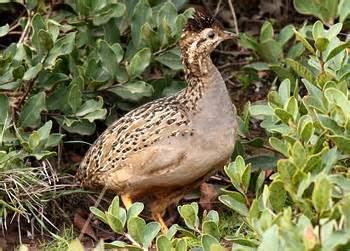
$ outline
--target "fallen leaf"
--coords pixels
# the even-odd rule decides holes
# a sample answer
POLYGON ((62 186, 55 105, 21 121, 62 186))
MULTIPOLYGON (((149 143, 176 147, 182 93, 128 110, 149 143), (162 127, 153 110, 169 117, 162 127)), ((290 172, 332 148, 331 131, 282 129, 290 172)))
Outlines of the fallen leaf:
POLYGON ((208 211, 212 209, 213 208, 213 204, 216 200, 218 196, 218 194, 215 188, 212 184, 204 183, 202 183, 200 187, 201 195, 199 202, 202 208, 208 211))
POLYGON ((86 225, 87 218, 83 218, 79 212, 76 212, 74 216, 74 218, 73 223, 76 228, 80 230, 80 232, 84 234, 89 236, 90 237, 94 240, 96 241, 98 240, 96 236, 95 232, 90 224, 90 223, 86 225))

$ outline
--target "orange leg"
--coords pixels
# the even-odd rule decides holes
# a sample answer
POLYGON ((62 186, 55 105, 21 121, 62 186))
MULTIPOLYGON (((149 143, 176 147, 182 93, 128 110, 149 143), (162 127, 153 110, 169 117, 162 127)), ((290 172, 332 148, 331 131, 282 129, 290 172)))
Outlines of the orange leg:
POLYGON ((153 217, 156 220, 160 223, 161 227, 161 231, 164 235, 165 234, 168 232, 168 228, 162 217, 163 216, 159 213, 155 213, 153 217))
POLYGON ((121 194, 121 199, 124 205, 127 210, 132 206, 133 202, 131 196, 128 194, 123 194, 122 196, 121 194))

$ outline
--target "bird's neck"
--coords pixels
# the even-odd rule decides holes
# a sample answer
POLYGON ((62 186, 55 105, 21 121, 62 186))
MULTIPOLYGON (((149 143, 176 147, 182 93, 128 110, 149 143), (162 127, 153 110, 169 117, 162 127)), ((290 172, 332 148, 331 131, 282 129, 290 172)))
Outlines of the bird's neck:
POLYGON ((180 102, 184 104, 188 109, 194 111, 198 110, 198 103, 205 94, 206 90, 210 87, 211 83, 208 80, 212 71, 216 69, 211 60, 209 56, 196 55, 192 57, 183 56, 182 61, 184 66, 185 78, 187 83, 187 87, 180 93, 178 97, 180 102))

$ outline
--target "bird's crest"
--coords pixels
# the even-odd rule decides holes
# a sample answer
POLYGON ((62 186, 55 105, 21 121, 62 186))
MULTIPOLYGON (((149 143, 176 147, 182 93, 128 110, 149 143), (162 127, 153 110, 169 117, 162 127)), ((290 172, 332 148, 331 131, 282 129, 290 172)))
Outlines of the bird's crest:
POLYGON ((210 28, 214 26, 215 24, 215 20, 208 14, 203 11, 195 10, 195 11, 190 19, 189 18, 187 24, 185 27, 185 31, 194 32, 199 32, 207 28, 210 28))

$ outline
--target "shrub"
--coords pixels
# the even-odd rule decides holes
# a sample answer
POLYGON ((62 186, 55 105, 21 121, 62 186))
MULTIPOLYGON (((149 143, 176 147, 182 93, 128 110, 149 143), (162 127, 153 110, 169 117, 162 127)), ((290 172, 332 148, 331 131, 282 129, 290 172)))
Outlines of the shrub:
POLYGON ((152 6, 147 0, 135 1, 67 1, 61 6, 53 6, 40 1, 30 1, 25 4, 16 4, 11 1, 2 1, 1 6, 3 11, 15 8, 25 9, 25 15, 16 19, 11 27, 7 24, 0 28, 0 37, 14 41, 0 53, 0 174, 2 181, 0 185, 0 222, 6 226, 6 217, 10 212, 25 216, 28 221, 37 214, 46 219, 39 209, 47 199, 54 199, 47 193, 64 189, 63 185, 53 186, 57 182, 56 171, 59 167, 52 161, 55 156, 60 160, 62 151, 57 150, 58 145, 62 150, 62 140, 63 136, 74 137, 75 142, 81 138, 72 135, 91 135, 96 131, 96 120, 110 121, 136 106, 152 98, 170 94, 182 88, 184 83, 173 78, 181 68, 179 50, 176 44, 182 29, 192 10, 188 10, 181 14, 177 11, 184 1, 176 1, 177 6, 171 1, 153 1, 152 6), (162 71, 162 78, 154 77, 154 68, 162 71), (21 36, 17 38, 12 36, 13 30, 20 30, 21 36), (114 103, 105 101, 112 98, 114 103))

